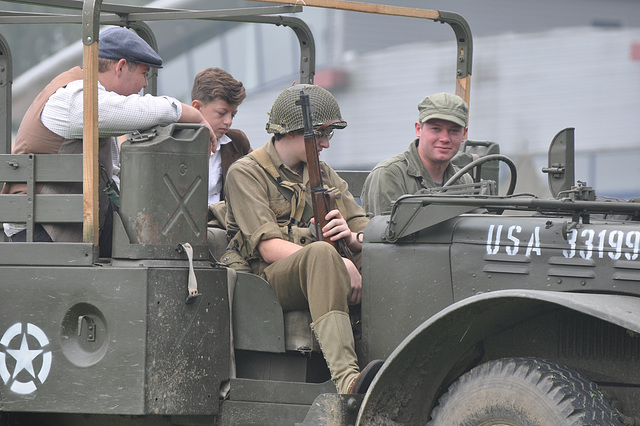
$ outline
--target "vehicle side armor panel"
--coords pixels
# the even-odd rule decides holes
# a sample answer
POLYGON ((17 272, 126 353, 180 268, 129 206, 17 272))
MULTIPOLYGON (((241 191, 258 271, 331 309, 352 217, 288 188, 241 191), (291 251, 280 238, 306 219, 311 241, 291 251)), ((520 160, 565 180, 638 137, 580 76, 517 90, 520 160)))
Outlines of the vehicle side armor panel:
POLYGON ((106 267, 56 267, 1 267, 0 272, 4 283, 15 284, 0 286, 0 299, 14 301, 0 313, 0 370, 7 389, 2 395, 3 409, 9 411, 34 411, 33 396, 38 398, 37 411, 48 412, 127 414, 169 413, 176 414, 202 413, 204 400, 209 412, 218 411, 216 403, 220 382, 227 379, 229 370, 228 323, 228 307, 225 271, 221 270, 196 270, 202 296, 194 304, 185 304, 188 271, 184 268, 122 268, 106 267), (23 369, 16 368, 16 357, 28 361, 25 350, 39 351, 23 369), (28 394, 29 386, 37 388, 28 394), (210 324, 219 324, 215 330, 210 324), (25 338, 27 347, 20 342, 25 338))
POLYGON ((544 290, 588 292, 598 291, 636 294, 640 275, 640 234, 635 224, 614 221, 606 222, 600 221, 581 225, 569 231, 566 240, 563 236, 571 218, 533 216, 524 221, 519 216, 472 215, 461 217, 457 221, 451 249, 454 297, 458 300, 483 292, 513 288, 516 281, 518 288, 544 290))
MULTIPOLYGON (((364 245, 363 254, 363 295, 362 312, 363 334, 367 350, 366 359, 386 358, 405 337, 432 315, 453 303, 453 296, 451 291, 450 244, 380 244, 372 243, 364 245)), ((451 237, 435 232, 434 239, 441 241, 451 237)), ((365 232, 375 231, 375 225, 370 225, 365 232)))

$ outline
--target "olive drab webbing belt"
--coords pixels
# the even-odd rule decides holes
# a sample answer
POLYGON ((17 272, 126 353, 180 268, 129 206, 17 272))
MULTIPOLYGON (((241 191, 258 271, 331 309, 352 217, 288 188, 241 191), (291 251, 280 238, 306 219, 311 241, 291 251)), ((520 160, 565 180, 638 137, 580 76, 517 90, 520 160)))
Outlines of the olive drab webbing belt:
MULTIPOLYGON (((268 153, 261 147, 247 155, 258 163, 267 173, 274 182, 285 199, 292 204, 291 215, 288 224, 290 225, 306 227, 313 216, 313 210, 310 204, 307 203, 305 194, 306 190, 301 184, 288 181, 280 174, 271 160, 268 153)), ((325 185, 326 189, 335 193, 335 198, 338 208, 341 212, 345 212, 346 209, 339 190, 334 187, 329 187, 325 185)))

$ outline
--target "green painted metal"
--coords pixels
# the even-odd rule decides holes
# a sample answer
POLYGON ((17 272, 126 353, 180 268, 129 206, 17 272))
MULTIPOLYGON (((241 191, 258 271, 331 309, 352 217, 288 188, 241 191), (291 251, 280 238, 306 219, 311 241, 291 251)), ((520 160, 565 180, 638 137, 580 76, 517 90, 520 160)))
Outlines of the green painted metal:
MULTIPOLYGON (((14 301, 10 306, 4 306, 0 318, 0 329, 4 334, 2 345, 10 348, 19 347, 21 336, 26 334, 31 349, 44 351, 32 366, 38 377, 34 379, 23 370, 8 380, 3 391, 3 410, 21 412, 34 410, 33 399, 24 397, 19 391, 35 385, 39 411, 78 413, 149 414, 212 414, 217 412, 217 395, 220 383, 228 377, 229 367, 228 328, 224 327, 228 313, 225 272, 221 270, 196 270, 203 296, 194 304, 185 304, 187 272, 185 268, 116 268, 112 267, 48 268, 24 267, 1 267, 2 278, 1 299, 14 301), (215 329, 208 326, 213 323, 220 324, 215 329), (14 332, 6 332, 17 325, 14 332)), ((13 371, 12 361, 3 356, 3 364, 13 371)))
POLYGON ((359 408, 363 398, 363 395, 350 395, 324 394, 317 397, 313 405, 305 417, 303 425, 348 425, 355 424, 359 408))
POLYGON ((315 400, 317 396, 326 393, 335 393, 335 386, 332 382, 316 383, 298 383, 282 381, 259 381, 244 379, 231 379, 231 391, 230 400, 244 401, 269 402, 300 405, 309 405, 315 400))
POLYGON ((11 123, 12 119, 11 102, 11 91, 13 82, 12 67, 12 60, 11 51, 5 38, 0 33, 0 124, 0 154, 11 153, 11 123))
POLYGON ((247 273, 238 273, 238 282, 235 288, 233 311, 234 335, 235 349, 284 353, 285 347, 283 314, 282 309, 276 298, 274 291, 265 280, 255 275, 247 273))
MULTIPOLYGON (((34 366, 38 381, 23 372, 6 383, 3 393, 3 409, 9 411, 33 411, 33 401, 22 396, 19 389, 31 384, 38 387, 38 411, 99 412, 117 410, 123 413, 139 414, 144 412, 143 392, 145 359, 146 305, 140 305, 137 301, 146 300, 146 270, 124 270, 114 273, 101 268, 74 268, 2 267, 2 300, 12 300, 11 306, 3 306, 0 322, 0 328, 4 334, 3 344, 8 347, 20 346, 20 336, 25 335, 38 336, 35 330, 39 329, 44 338, 29 343, 31 348, 43 351, 41 365, 34 366), (79 319, 82 315, 92 318, 96 325, 94 342, 88 341, 86 331, 79 336, 79 319), (22 329, 14 338, 6 332, 16 324, 22 329), (103 393, 90 392, 99 383, 103 393), (46 354, 50 354, 48 364, 46 354), (58 391, 65 388, 64 394, 58 391), (31 324, 35 329, 29 330, 31 324)), ((16 369, 4 358, 7 368, 16 369)))
POLYGON ((297 424, 302 423, 306 416, 310 406, 317 399, 328 393, 335 395, 335 387, 332 382, 316 384, 269 381, 264 381, 232 379, 230 398, 222 407, 221 424, 247 424, 264 422, 270 424, 297 424))
POLYGON ((100 29, 99 27, 100 19, 100 13, 102 4, 102 0, 84 0, 82 7, 82 43, 87 46, 88 46, 98 41, 100 29))
POLYGON ((212 415, 219 412, 218 397, 221 383, 228 379, 230 370, 229 305, 227 295, 226 270, 208 268, 195 270, 200 297, 190 304, 186 304, 188 270, 184 266, 173 268, 150 268, 147 289, 147 324, 146 343, 143 347, 146 353, 145 413, 172 415, 212 415))
MULTIPOLYGON (((129 183, 121 187, 119 216, 125 229, 129 244, 123 246, 119 244, 114 247, 113 258, 184 259, 184 255, 177 251, 178 244, 188 243, 194 248, 194 259, 208 259, 208 247, 206 242, 208 170, 208 155, 210 151, 208 132, 204 126, 178 123, 163 127, 157 127, 143 133, 144 136, 134 136, 121 145, 121 180, 129 183)), ((121 229, 118 225, 114 231, 120 233, 121 229)), ((116 241, 120 242, 123 237, 118 235, 116 241)))
MULTIPOLYGON (((29 242, 17 244, 8 242, 6 243, 0 243, 0 257, 2 265, 43 266, 67 266, 74 267, 89 266, 93 264, 93 245, 88 243, 57 243, 54 245, 50 243, 40 242, 29 242)), ((1 281, 7 285, 8 282, 1 281)))
POLYGON ((548 173, 548 182, 551 193, 555 198, 560 192, 569 190, 575 185, 574 156, 575 137, 573 128, 566 128, 555 135, 550 145, 548 152, 548 167, 542 169, 543 173, 548 173))
MULTIPOLYGON (((37 182, 81 182, 83 178, 82 173, 82 155, 74 154, 59 155, 33 154, 14 155, 10 154, 0 154, 0 182, 21 183, 26 184, 26 194, 0 195, 2 202, 0 206, 0 221, 26 223, 27 229, 27 241, 33 241, 33 228, 36 223, 75 223, 82 222, 82 194, 42 194, 36 193, 37 182)), ((65 259, 71 259, 71 254, 66 254, 65 259)))
MULTIPOLYGON (((496 154, 500 154, 500 148, 497 143, 489 141, 481 141, 465 140, 461 146, 458 154, 452 159, 452 163, 461 168, 470 163, 475 158, 496 154)), ((496 182, 496 192, 499 188, 499 165, 497 161, 492 161, 482 166, 480 178, 484 180, 491 180, 496 182)))
POLYGON ((466 20, 460 15, 456 13, 444 11, 439 12, 440 18, 435 22, 443 22, 448 24, 454 32, 457 44, 457 50, 458 54, 456 76, 460 79, 472 75, 473 43, 472 36, 470 28, 466 20))
MULTIPOLYGON (((568 293, 528 290, 504 290, 474 296, 453 304, 432 317, 409 335, 391 354, 372 385, 373 389, 367 394, 358 418, 358 424, 417 424, 426 421, 426 414, 435 403, 441 384, 451 382, 450 374, 468 369, 482 354, 482 342, 490 336, 496 335, 526 321, 544 323, 537 318, 551 316, 556 312, 582 312, 591 317, 637 332, 640 324, 640 300, 634 296, 568 293), (404 386, 396 386, 399 377, 403 378, 404 386), (405 407, 402 411, 394 410, 399 406, 405 407)), ((547 348, 540 341, 538 350, 543 351, 547 348)), ((637 361, 628 360, 628 366, 636 365, 637 361)), ((511 353, 518 353, 518 347, 511 347, 511 353)))
MULTIPOLYGON (((538 356, 578 367, 602 383, 624 383, 625 390, 640 386, 640 347, 635 337, 640 331, 638 284, 640 280, 640 205, 589 201, 573 190, 573 129, 559 133, 550 150, 549 174, 559 175, 555 193, 567 197, 549 200, 521 196, 407 195, 396 203, 391 215, 372 218, 365 232, 363 254, 362 334, 356 345, 361 364, 380 357, 387 360, 366 396, 337 395, 322 356, 304 344, 287 342, 287 335, 310 335, 306 312, 289 323, 269 284, 258 276, 238 272, 234 288, 226 269, 209 263, 206 241, 206 195, 208 139, 202 126, 176 125, 155 129, 153 136, 136 136, 122 146, 122 208, 114 218, 114 257, 94 263, 92 244, 55 243, 0 244, 0 411, 8 411, 28 425, 43 419, 32 413, 57 413, 46 418, 51 424, 308 424, 424 424, 439 395, 461 375, 479 363, 503 356, 538 356), (179 244, 189 243, 195 248, 195 274, 200 296, 187 305, 189 263, 179 244), (626 221, 597 217, 612 214, 629 216, 626 221), (578 334, 571 324, 585 325, 578 334)), ((298 37, 301 51, 300 81, 312 84, 315 70, 315 47, 309 27, 299 18, 269 14, 300 11, 300 6, 204 11, 171 10, 68 0, 44 0, 46 4, 82 10, 91 24, 83 29, 83 41, 96 38, 98 23, 129 25, 156 47, 154 36, 143 21, 187 18, 290 25, 298 37)), ((31 189, 28 195, 0 196, 0 221, 82 221, 79 196, 35 195, 34 188, 39 181, 82 181, 80 156, 0 156, 0 180, 25 181, 31 189)), ((472 42, 467 22, 457 14, 440 11, 440 18, 455 30, 458 51, 457 78, 467 78, 471 74, 472 42)), ((500 153, 496 143, 467 141, 457 162, 500 153)), ((15 22, 81 22, 80 14, 12 16, 15 22)), ((354 195, 359 195, 366 172, 343 173, 354 195)), ((483 167, 481 178, 498 180, 498 167, 483 167)), ((619 395, 640 407, 634 396, 624 390, 619 395)))

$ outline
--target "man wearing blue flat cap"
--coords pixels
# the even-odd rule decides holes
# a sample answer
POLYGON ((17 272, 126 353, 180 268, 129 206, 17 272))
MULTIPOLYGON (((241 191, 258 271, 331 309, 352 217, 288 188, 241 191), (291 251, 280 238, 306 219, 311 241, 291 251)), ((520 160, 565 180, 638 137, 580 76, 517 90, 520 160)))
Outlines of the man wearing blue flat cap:
MULTIPOLYGON (((112 151, 117 155, 119 151, 115 137, 157 125, 166 125, 176 122, 201 123, 209 128, 213 147, 218 146, 215 134, 198 110, 171 97, 163 96, 139 95, 140 91, 147 86, 147 74, 151 67, 158 68, 162 67, 162 59, 143 39, 133 32, 121 27, 112 27, 102 32, 99 37, 98 70, 98 114, 100 178, 99 204, 100 248, 100 257, 111 256, 111 236, 112 204, 104 190, 111 180, 113 173, 112 151)), ((59 154, 82 153, 83 119, 83 79, 82 68, 77 66, 55 77, 35 99, 23 118, 14 143, 13 153, 59 154)), ((37 226, 34 233, 34 241, 82 242, 82 224, 46 224, 37 226)), ((82 183, 46 183, 37 188, 40 193, 82 193, 82 183)), ((17 224, 4 224, 6 234, 14 241, 25 241, 26 233, 24 226, 17 224)), ((3 187, 3 193, 26 193, 26 184, 10 184, 3 187)))
POLYGON ((115 60, 125 59, 129 62, 146 65, 157 68, 162 68, 162 59, 145 41, 132 31, 119 27, 112 27, 102 32, 99 39, 99 58, 115 60))

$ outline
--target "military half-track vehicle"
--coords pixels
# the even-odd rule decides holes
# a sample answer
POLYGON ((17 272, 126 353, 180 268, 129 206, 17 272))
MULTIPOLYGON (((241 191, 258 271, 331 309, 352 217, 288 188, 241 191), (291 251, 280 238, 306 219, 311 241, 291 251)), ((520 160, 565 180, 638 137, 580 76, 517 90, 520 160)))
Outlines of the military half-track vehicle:
MULTIPOLYGON (((177 124, 141 132, 122 144, 120 212, 115 216, 112 258, 98 258, 92 199, 96 200, 96 167, 88 152, 97 145, 95 117, 86 116, 85 155, 11 155, 11 50, 0 34, 0 100, 1 126, 0 182, 27 182, 27 195, 0 195, 0 222, 26 222, 28 240, 32 240, 34 223, 84 222, 84 243, 0 242, 0 425, 321 425, 631 425, 640 423, 640 203, 598 199, 593 189, 574 180, 572 128, 560 131, 550 145, 547 172, 553 199, 541 199, 529 194, 513 194, 518 171, 495 143, 467 141, 455 161, 477 181, 469 187, 446 186, 439 191, 400 197, 387 215, 372 218, 364 235, 361 335, 356 344, 361 364, 384 358, 385 363, 365 395, 338 395, 310 329, 308 311, 283 312, 270 286, 259 277, 226 269, 213 260, 206 239, 207 215, 206 196, 208 137, 203 127, 177 124), (38 181, 85 182, 85 195, 40 195, 36 191, 38 181), (511 181, 505 195, 498 195, 499 161, 507 164, 511 181)), ((303 6, 270 6, 242 11, 183 11, 63 0, 40 3, 82 10, 80 14, 0 14, 0 22, 82 22, 85 65, 95 59, 98 24, 128 24, 153 45, 153 34, 143 20, 185 18, 255 22, 292 27, 301 41, 301 82, 314 82, 314 40, 305 22, 290 15, 303 6)), ((351 2, 306 0, 307 5, 413 16, 449 23, 456 35, 458 52, 456 92, 468 101, 472 50, 471 34, 464 19, 455 13, 388 7, 351 2)), ((360 192, 366 172, 344 172, 354 195, 360 192)), ((85 75, 86 89, 95 86, 95 76, 85 75)))

